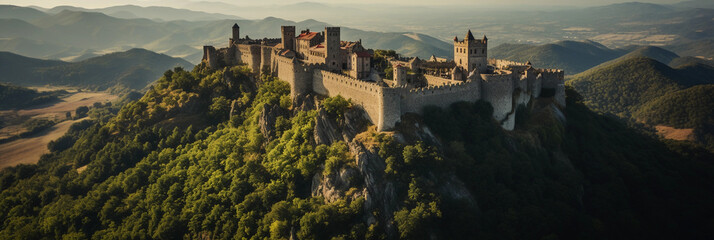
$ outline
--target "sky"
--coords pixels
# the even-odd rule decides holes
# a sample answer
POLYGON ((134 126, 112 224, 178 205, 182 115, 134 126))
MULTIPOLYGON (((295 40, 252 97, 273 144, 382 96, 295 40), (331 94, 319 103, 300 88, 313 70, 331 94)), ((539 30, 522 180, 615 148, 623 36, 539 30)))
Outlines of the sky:
MULTIPOLYGON (((22 6, 28 6, 32 5, 47 8, 63 5, 67 5, 88 8, 100 8, 104 7, 129 4, 143 6, 166 6, 180 8, 192 2, 206 1, 221 2, 237 5, 249 5, 253 6, 268 5, 284 5, 303 2, 307 0, 106 0, 102 1, 96 0, 0 0, 0 4, 8 4, 22 6)), ((635 0, 540 0, 536 1, 530 0, 390 0, 389 3, 395 5, 477 5, 482 4, 486 6, 501 6, 532 5, 536 4, 541 5, 584 6, 592 6, 634 1, 635 0)), ((384 4, 385 0, 308 0, 311 2, 316 2, 334 4, 352 4, 356 5, 373 4, 384 4)), ((665 4, 672 4, 683 0, 637 0, 640 2, 645 2, 665 4)))

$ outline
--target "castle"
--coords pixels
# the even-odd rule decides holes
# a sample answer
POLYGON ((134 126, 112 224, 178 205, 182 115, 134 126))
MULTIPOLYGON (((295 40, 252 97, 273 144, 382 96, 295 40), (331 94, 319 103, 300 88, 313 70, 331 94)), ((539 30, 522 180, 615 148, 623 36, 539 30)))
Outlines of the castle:
POLYGON ((487 58, 487 38, 476 39, 470 30, 462 40, 454 37, 454 61, 433 57, 426 61, 417 58, 389 58, 393 70, 392 79, 384 79, 372 65, 374 51, 365 49, 360 41, 340 41, 340 27, 327 27, 321 32, 313 32, 308 29, 296 35, 295 26, 281 26, 281 39, 260 39, 240 38, 240 28, 237 24, 232 27, 232 37, 227 48, 216 49, 211 46, 204 46, 203 60, 212 68, 241 64, 247 65, 255 74, 268 73, 290 84, 292 98, 311 93, 329 96, 340 95, 365 109, 370 121, 381 131, 392 129, 405 113, 419 113, 428 105, 447 107, 454 102, 465 101, 472 102, 483 100, 490 103, 494 108, 493 116, 506 130, 514 130, 516 110, 519 105, 528 103, 535 98, 553 98, 561 107, 565 107, 564 74, 562 70, 533 68, 530 63, 521 63, 487 58))

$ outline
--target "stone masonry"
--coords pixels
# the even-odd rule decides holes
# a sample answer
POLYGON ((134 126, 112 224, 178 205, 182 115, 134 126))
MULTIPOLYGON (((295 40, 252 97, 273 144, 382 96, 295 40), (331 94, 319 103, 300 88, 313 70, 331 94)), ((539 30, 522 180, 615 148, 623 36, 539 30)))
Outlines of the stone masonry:
POLYGON ((565 107, 564 74, 562 70, 533 68, 530 63, 521 63, 487 58, 487 38, 475 39, 470 30, 462 41, 454 37, 454 61, 433 58, 429 61, 423 61, 417 58, 393 60, 394 80, 388 82, 374 76, 376 71, 371 66, 372 51, 362 47, 361 41, 353 42, 341 41, 339 27, 328 27, 322 32, 311 32, 308 28, 296 36, 295 26, 282 26, 280 39, 260 39, 240 38, 240 29, 237 24, 232 27, 232 37, 227 48, 217 49, 211 46, 204 46, 203 60, 209 67, 217 68, 245 63, 255 74, 267 72, 290 84, 292 98, 312 92, 327 96, 343 96, 364 109, 370 121, 381 131, 387 131, 395 127, 405 113, 421 113, 425 106, 447 107, 453 103, 461 101, 474 102, 482 99, 494 107, 493 117, 507 130, 514 130, 516 110, 519 105, 529 103, 533 98, 552 97, 561 107, 565 107), (424 83, 420 85, 413 82, 415 78, 407 76, 407 68, 413 74, 423 75, 424 83), (541 96, 547 88, 549 96, 541 96))

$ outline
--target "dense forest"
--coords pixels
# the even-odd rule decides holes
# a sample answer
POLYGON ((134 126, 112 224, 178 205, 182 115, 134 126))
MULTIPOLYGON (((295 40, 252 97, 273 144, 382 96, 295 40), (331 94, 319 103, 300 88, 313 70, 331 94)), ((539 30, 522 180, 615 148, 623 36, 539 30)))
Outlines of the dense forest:
POLYGON ((455 239, 472 238, 495 239, 555 239, 664 238, 711 239, 714 235, 714 208, 709 201, 714 198, 714 157, 710 152, 684 143, 664 143, 613 118, 594 113, 583 104, 583 97, 569 88, 567 108, 561 110, 548 99, 537 100, 519 112, 516 131, 504 131, 491 117, 493 110, 488 102, 458 103, 446 109, 427 107, 422 116, 406 114, 394 132, 378 133, 360 117, 361 109, 340 96, 311 103, 308 95, 291 101, 289 84, 267 76, 253 77, 245 66, 213 70, 202 64, 189 71, 179 68, 168 71, 138 100, 122 105, 98 107, 90 112, 91 119, 74 124, 66 135, 50 144, 51 153, 43 156, 38 165, 21 165, 0 171, 0 237, 26 239, 175 239, 182 238, 223 239, 455 239), (318 135, 344 136, 326 140, 318 135))

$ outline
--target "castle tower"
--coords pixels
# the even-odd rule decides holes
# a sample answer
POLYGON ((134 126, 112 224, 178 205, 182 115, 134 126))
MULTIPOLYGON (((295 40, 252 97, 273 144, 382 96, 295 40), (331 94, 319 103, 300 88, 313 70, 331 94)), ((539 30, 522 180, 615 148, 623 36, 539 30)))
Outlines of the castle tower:
POLYGON ((282 26, 281 29, 282 36, 282 40, 281 42, 284 50, 285 49, 295 51, 295 44, 296 38, 295 40, 295 35, 296 29, 295 31, 295 26, 282 26))
POLYGON ((406 78, 407 76, 406 68, 400 64, 395 64, 393 67, 393 78, 395 86, 402 86, 407 84, 406 78))
POLYGON ((235 23, 232 28, 232 36, 235 41, 239 40, 240 38, 240 27, 235 23))
POLYGON ((325 45, 325 63, 328 67, 333 70, 337 70, 341 69, 340 63, 339 59, 340 59, 340 27, 326 27, 324 35, 325 39, 324 43, 325 45))
POLYGON ((454 58, 456 65, 462 68, 467 72, 472 72, 475 68, 480 72, 487 72, 487 39, 485 35, 482 39, 475 39, 470 29, 463 41, 459 41, 457 36, 454 39, 454 58))

